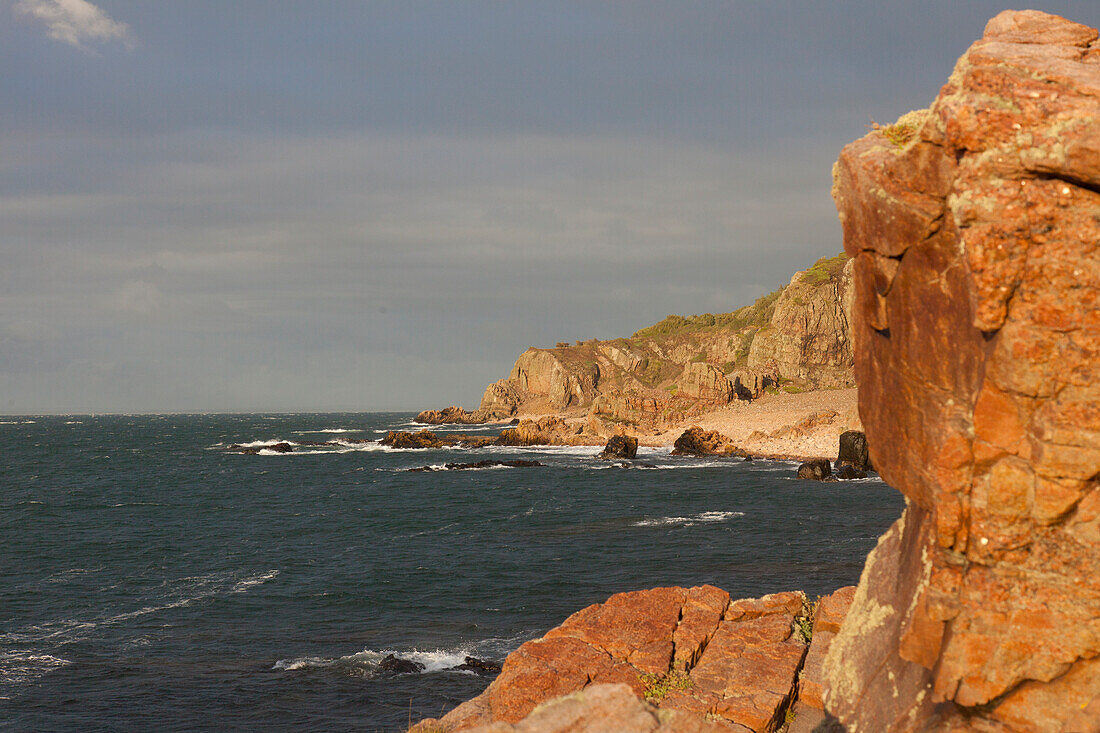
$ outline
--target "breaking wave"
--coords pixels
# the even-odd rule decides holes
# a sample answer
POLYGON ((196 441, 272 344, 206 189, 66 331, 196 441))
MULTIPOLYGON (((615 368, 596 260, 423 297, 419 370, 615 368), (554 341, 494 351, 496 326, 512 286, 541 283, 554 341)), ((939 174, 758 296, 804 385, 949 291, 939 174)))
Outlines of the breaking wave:
POLYGON ((685 517, 665 517, 641 520, 631 525, 637 527, 673 527, 677 526, 688 527, 701 523, 715 523, 745 516, 745 512, 735 511, 710 511, 685 517))

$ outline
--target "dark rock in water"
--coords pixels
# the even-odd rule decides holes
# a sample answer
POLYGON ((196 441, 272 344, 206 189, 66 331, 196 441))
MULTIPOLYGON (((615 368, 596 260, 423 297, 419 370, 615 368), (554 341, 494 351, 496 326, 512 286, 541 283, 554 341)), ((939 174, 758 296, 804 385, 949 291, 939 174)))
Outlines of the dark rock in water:
POLYGON ((830 477, 832 473, 831 465, 828 459, 821 458, 808 461, 800 465, 797 472, 797 478, 802 479, 823 481, 830 477))
POLYGON ((411 660, 403 659, 390 654, 379 662, 378 667, 379 671, 391 672, 397 674, 418 674, 424 669, 424 665, 411 660))
POLYGON ((844 480, 859 479, 866 478, 867 474, 848 464, 838 465, 838 466, 834 475, 837 479, 844 480))
POLYGON ((474 657, 466 656, 463 664, 453 668, 457 670, 471 671, 481 675, 498 674, 502 668, 500 664, 491 661, 483 660, 474 657))
POLYGON ((859 471, 872 470, 866 437, 864 433, 859 431, 846 431, 840 435, 838 456, 836 462, 838 468, 845 465, 849 465, 859 471))
POLYGON ((742 459, 746 462, 755 460, 754 459, 752 455, 751 455, 745 455, 742 459))
POLYGON ((443 446, 444 442, 432 431, 422 430, 415 433, 403 431, 391 431, 379 442, 384 445, 395 448, 412 448, 416 449, 425 448, 437 448, 443 446))
POLYGON ((293 451, 293 447, 290 443, 284 442, 280 442, 274 444, 262 447, 261 450, 265 449, 268 450, 279 453, 289 453, 293 451))
POLYGON ((603 459, 632 459, 636 458, 638 446, 638 441, 636 437, 624 435, 615 435, 609 439, 604 449, 597 457, 603 459))
POLYGON ((478 462, 468 463, 446 463, 443 468, 435 468, 431 466, 425 466, 409 469, 408 472, 425 472, 445 470, 469 470, 498 467, 515 467, 519 468, 528 467, 541 467, 546 465, 538 461, 518 459, 504 461, 487 459, 478 462))
POLYGON ((518 418, 514 418, 507 423, 509 425, 519 425, 520 423, 520 419, 518 418))

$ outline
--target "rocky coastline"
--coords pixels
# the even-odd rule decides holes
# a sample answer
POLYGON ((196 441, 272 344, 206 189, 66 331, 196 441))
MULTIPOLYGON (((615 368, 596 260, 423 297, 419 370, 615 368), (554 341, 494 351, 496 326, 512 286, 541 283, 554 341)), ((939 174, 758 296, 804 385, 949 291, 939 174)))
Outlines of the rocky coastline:
MULTIPOLYGON (((1038 731, 1082 733, 1100 731, 1100 221, 1100 35, 1095 29, 1038 11, 1005 11, 988 22, 983 37, 967 50, 931 107, 876 129, 844 149, 834 170, 834 197, 843 223, 849 285, 835 286, 851 300, 850 343, 866 445, 850 437, 837 463, 857 470, 866 461, 907 498, 907 509, 868 557, 858 585, 813 602, 797 591, 738 601, 716 587, 662 588, 616 595, 584 610, 512 653, 485 693, 412 731, 542 731, 592 730, 733 731, 1038 731)), ((488 388, 481 410, 505 418, 543 399, 558 411, 584 406, 599 426, 612 414, 647 428, 648 396, 626 390, 605 402, 596 391, 604 366, 564 368, 573 348, 526 351, 509 378, 488 388)), ((734 381, 704 360, 679 370, 680 387, 695 401, 735 400, 752 375, 734 381)), ((639 351, 602 352, 623 371, 645 371, 639 351)), ((689 442, 715 450, 729 447, 701 425, 689 442)), ((753 334, 752 348, 783 354, 785 341, 753 334)))

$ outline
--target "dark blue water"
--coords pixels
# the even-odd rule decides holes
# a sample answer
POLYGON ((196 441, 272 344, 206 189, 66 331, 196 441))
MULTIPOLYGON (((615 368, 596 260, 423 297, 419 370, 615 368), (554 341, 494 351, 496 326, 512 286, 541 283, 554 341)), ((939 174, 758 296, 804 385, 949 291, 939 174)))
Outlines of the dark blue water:
POLYGON ((0 418, 0 726, 15 730, 403 730, 410 719, 437 715, 481 691, 490 679, 450 669, 468 654, 497 660, 582 607, 620 591, 665 585, 717 584, 738 598, 794 588, 818 595, 857 581, 864 556, 903 508, 900 495, 877 480, 831 484, 796 481, 793 463, 682 459, 643 449, 640 460, 657 468, 625 470, 594 459, 591 448, 402 452, 355 444, 298 448, 288 455, 240 455, 223 451, 225 444, 283 439, 293 442, 375 438, 410 419, 408 414, 261 415, 0 418), (488 457, 541 459, 548 467, 403 474, 399 469, 488 457), (418 675, 377 674, 377 662, 390 651, 423 663, 427 671, 418 675))

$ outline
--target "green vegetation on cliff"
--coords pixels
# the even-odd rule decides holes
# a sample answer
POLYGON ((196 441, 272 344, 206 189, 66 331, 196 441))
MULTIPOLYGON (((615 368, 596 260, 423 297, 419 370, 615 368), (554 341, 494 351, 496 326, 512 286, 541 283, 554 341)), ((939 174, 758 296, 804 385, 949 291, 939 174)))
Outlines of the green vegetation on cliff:
POLYGON ((757 299, 753 304, 725 314, 705 314, 689 316, 670 315, 655 325, 639 330, 633 335, 633 339, 648 339, 681 335, 706 329, 729 329, 737 331, 750 327, 760 327, 768 323, 774 311, 775 303, 785 288, 781 287, 774 291, 757 299))

